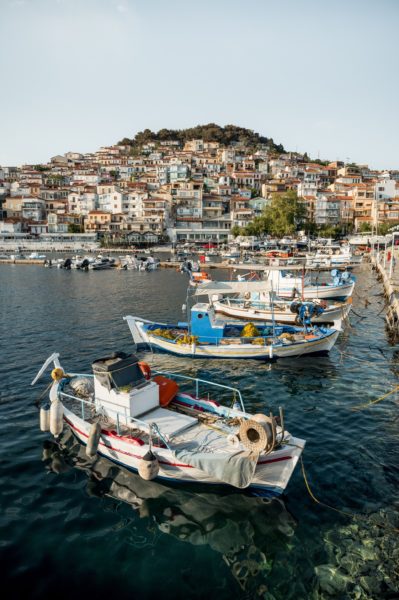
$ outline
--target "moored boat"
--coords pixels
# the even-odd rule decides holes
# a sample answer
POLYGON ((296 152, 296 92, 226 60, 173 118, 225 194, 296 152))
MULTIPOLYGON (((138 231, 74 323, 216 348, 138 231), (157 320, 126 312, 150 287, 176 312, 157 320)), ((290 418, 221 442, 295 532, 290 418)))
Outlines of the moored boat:
POLYGON ((86 454, 93 459, 97 453, 131 470, 136 471, 146 480, 157 478, 180 483, 222 484, 270 496, 283 494, 305 445, 305 441, 291 436, 285 429, 283 413, 280 409, 279 421, 272 415, 251 415, 245 409, 240 391, 231 387, 181 375, 173 375, 151 371, 146 363, 140 363, 134 355, 116 354, 94 361, 91 373, 84 375, 65 372, 56 353, 48 358, 31 384, 35 384, 52 362, 55 367, 52 372, 53 382, 49 392, 50 408, 42 406, 40 412, 41 430, 51 432, 57 439, 66 424, 86 447, 86 454), (193 393, 181 392, 175 378, 193 384, 193 393), (203 386, 213 388, 218 400, 206 398, 203 386))
POLYGON ((93 270, 104 270, 112 268, 116 265, 115 260, 114 258, 104 257, 98 257, 97 259, 92 262, 91 261, 88 265, 88 269, 93 270))
POLYGON ((331 270, 331 279, 328 281, 319 280, 319 276, 316 277, 316 281, 309 276, 302 276, 293 274, 286 270, 279 270, 266 272, 266 279, 269 283, 271 288, 279 297, 293 299, 296 295, 306 300, 318 299, 347 298, 352 295, 355 285, 355 279, 348 271, 340 272, 336 269, 331 270))
POLYGON ((332 348, 340 332, 334 328, 319 327, 308 322, 301 327, 287 325, 265 324, 256 328, 252 323, 238 322, 229 322, 217 317, 211 305, 207 303, 196 303, 191 310, 191 319, 189 323, 168 324, 150 321, 129 315, 123 318, 127 321, 135 343, 139 347, 143 345, 155 349, 186 357, 221 358, 245 358, 269 360, 275 358, 301 356, 305 354, 326 353, 332 348))
POLYGON ((220 313, 234 318, 252 321, 269 321, 274 320, 279 323, 298 323, 298 312, 303 305, 306 310, 312 311, 310 318, 312 323, 337 323, 346 319, 348 316, 352 306, 351 300, 344 302, 333 302, 329 304, 325 301, 321 301, 317 299, 306 302, 286 300, 277 297, 270 299, 269 294, 263 293, 253 293, 247 292, 245 297, 231 298, 216 298, 211 302, 216 313, 220 313))

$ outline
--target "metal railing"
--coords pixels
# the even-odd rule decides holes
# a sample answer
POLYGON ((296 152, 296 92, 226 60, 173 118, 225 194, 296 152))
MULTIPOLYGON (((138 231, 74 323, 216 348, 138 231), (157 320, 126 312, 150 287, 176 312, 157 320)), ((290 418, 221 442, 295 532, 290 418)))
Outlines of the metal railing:
POLYGON ((180 374, 165 372, 164 371, 152 370, 152 373, 163 375, 174 378, 177 378, 189 381, 195 381, 195 399, 198 400, 200 399, 199 392, 199 387, 200 383, 206 384, 210 386, 229 390, 238 396, 242 412, 246 413, 245 407, 240 390, 236 388, 213 382, 180 374))
MULTIPOLYGON (((153 435, 159 438, 170 451, 170 447, 167 440, 160 431, 156 423, 147 423, 135 417, 128 416, 126 406, 123 413, 117 410, 110 409, 106 411, 114 414, 117 431, 117 435, 121 436, 121 419, 125 421, 127 427, 129 427, 129 423, 136 422, 140 427, 140 428, 145 430, 152 439, 153 435)), ((65 393, 67 392, 60 391, 59 393, 62 397, 67 398, 81 404, 81 410, 82 420, 85 420, 85 405, 89 405, 90 409, 94 409, 105 416, 107 416, 102 410, 101 404, 65 393)), ((119 405, 111 401, 107 400, 107 404, 111 404, 120 408, 119 405)))

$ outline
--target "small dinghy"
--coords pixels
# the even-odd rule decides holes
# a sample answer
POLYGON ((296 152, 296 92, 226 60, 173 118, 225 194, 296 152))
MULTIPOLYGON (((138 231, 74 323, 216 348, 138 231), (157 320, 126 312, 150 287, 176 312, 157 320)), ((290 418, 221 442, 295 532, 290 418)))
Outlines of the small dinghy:
POLYGON ((306 322, 300 327, 270 323, 256 326, 252 323, 238 322, 229 322, 217 317, 212 306, 207 303, 196 303, 191 310, 191 319, 189 323, 165 324, 129 316, 124 317, 131 331, 135 344, 186 357, 270 359, 285 357, 301 356, 305 354, 326 353, 332 348, 339 334, 339 329, 311 325, 306 314, 306 322))
POLYGON ((86 447, 86 454, 93 459, 98 453, 131 470, 136 471, 145 480, 157 478, 180 483, 222 484, 268 496, 279 495, 284 492, 305 445, 305 441, 291 436, 284 428, 284 417, 281 408, 279 418, 262 414, 252 415, 245 410, 240 391, 231 387, 185 376, 151 371, 149 365, 142 363, 133 355, 117 353, 93 362, 92 373, 85 375, 65 372, 57 354, 50 355, 33 381, 33 386, 53 362, 52 383, 49 393, 50 406, 43 405, 40 410, 40 426, 43 431, 49 430, 57 439, 66 424, 86 447), (176 378, 193 387, 193 393, 180 391, 176 378), (212 388, 218 397, 211 401, 200 388, 212 388))

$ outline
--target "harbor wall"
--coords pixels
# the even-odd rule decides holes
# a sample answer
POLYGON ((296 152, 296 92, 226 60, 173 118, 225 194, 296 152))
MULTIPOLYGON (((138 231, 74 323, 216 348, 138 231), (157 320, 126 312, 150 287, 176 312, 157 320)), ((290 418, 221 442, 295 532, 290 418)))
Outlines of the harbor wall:
POLYGON ((388 330, 395 339, 399 337, 399 282, 395 276, 396 275, 392 264, 392 273, 390 273, 391 267, 391 260, 397 261, 397 250, 395 249, 394 255, 390 255, 390 260, 387 260, 387 258, 383 252, 378 252, 370 256, 370 260, 374 270, 377 272, 377 276, 383 285, 387 306, 387 311, 385 319, 388 330))

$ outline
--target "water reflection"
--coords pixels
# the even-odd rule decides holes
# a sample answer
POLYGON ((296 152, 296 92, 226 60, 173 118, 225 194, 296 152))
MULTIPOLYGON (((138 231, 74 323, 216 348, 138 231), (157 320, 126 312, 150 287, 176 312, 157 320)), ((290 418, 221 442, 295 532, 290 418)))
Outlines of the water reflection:
POLYGON ((152 529, 155 524, 161 534, 171 536, 182 542, 198 546, 207 546, 221 556, 242 591, 261 594, 266 590, 265 583, 272 570, 276 553, 286 547, 295 532, 296 520, 288 511, 283 500, 258 498, 224 490, 215 492, 196 486, 195 491, 168 486, 156 481, 149 482, 101 457, 97 457, 93 462, 87 458, 84 447, 75 439, 70 430, 66 428, 58 443, 46 440, 43 445, 43 460, 45 468, 60 475, 72 469, 84 471, 88 477, 86 489, 88 495, 100 498, 109 498, 128 504, 134 510, 137 519, 147 520, 147 529, 152 529))

